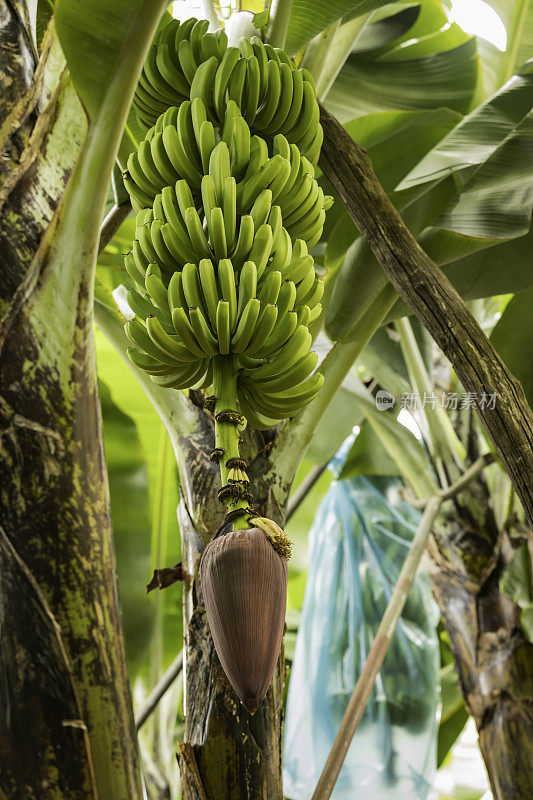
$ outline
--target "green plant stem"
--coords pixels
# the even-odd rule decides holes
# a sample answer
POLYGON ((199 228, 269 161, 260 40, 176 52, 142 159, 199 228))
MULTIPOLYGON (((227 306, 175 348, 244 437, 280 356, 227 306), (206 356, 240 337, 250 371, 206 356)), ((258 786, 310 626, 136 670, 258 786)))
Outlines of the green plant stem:
POLYGON ((166 692, 181 673, 183 669, 184 652, 182 649, 178 655, 154 687, 135 716, 135 723, 138 731, 158 706, 159 702, 166 692))
POLYGON ((284 48, 286 37, 292 6, 292 0, 272 0, 269 19, 266 32, 265 40, 275 47, 284 48))
POLYGON ((271 453, 272 463, 276 465, 277 472, 289 476, 294 475, 298 465, 304 454, 319 423, 333 398, 354 362, 387 315, 397 299, 397 293, 391 285, 387 284, 379 293, 358 320, 350 332, 350 341, 335 343, 318 370, 325 376, 324 383, 316 398, 304 409, 300 412, 281 430, 271 453))
MULTIPOLYGON (((236 394, 237 368, 235 357, 229 354, 228 356, 217 356, 213 362, 213 391, 216 399, 215 406, 215 448, 223 451, 219 461, 221 481, 223 487, 228 485, 230 469, 227 465, 228 458, 240 458, 239 439, 239 426, 233 421, 218 421, 217 416, 222 412, 229 411, 238 414, 236 394)), ((247 500, 228 497, 224 502, 229 510, 241 508, 246 509, 249 505, 247 500)), ((232 522, 235 530, 248 528, 247 517, 242 516, 232 522)))
MULTIPOLYGON (((441 460, 445 465, 451 462, 462 471, 466 452, 463 445, 456 435, 449 417, 444 409, 438 404, 433 408, 432 401, 422 407, 421 411, 427 426, 429 447, 432 455, 441 460)), ((410 323, 409 318, 405 317, 396 321, 395 325, 400 337, 400 343, 402 352, 413 387, 418 393, 421 398, 433 396, 434 387, 427 371, 410 323)))

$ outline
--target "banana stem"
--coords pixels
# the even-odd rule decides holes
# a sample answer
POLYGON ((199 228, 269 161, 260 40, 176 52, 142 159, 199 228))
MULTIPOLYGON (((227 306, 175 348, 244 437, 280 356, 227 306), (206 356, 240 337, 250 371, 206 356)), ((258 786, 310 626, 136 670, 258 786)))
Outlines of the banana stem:
POLYGON ((275 47, 284 48, 292 7, 293 0, 271 0, 269 20, 267 27, 265 40, 275 47))
MULTIPOLYGON (((236 390, 237 376, 237 366, 234 356, 216 356, 213 363, 213 389, 215 397, 215 451, 218 455, 223 495, 220 499, 227 507, 231 511, 242 508, 247 509, 250 505, 250 500, 245 497, 239 497, 239 492, 248 488, 248 482, 243 480, 239 481, 229 477, 235 475, 235 471, 240 469, 245 476, 245 470, 241 468, 232 466, 232 459, 240 459, 239 440, 239 423, 240 413, 237 408, 236 390), (233 486, 233 492, 225 487, 233 486)), ((242 515, 231 521, 235 530, 248 528, 247 515, 242 515)))

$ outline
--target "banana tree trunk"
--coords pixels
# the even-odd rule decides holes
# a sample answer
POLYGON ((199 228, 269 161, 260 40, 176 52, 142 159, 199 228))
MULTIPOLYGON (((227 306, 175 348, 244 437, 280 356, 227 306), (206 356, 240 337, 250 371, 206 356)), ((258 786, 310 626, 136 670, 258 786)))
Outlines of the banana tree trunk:
POLYGON ((86 135, 86 117, 66 71, 64 59, 52 30, 47 34, 36 69, 27 31, 25 2, 15 2, 3 8, 0 23, 0 82, 12 88, 0 100, 3 121, 0 166, 0 439, 0 599, 0 799, 5 800, 33 797, 43 800, 133 800, 143 797, 117 590, 97 384, 92 322, 93 276, 76 268, 76 252, 62 275, 50 268, 54 229, 62 212, 60 201, 86 135))
MULTIPOLYGON (((216 497, 220 484, 218 466, 208 459, 214 444, 214 428, 211 414, 199 410, 197 436, 192 440, 179 442, 176 447, 180 469, 181 500, 178 512, 181 536, 184 577, 184 621, 186 653, 185 670, 185 741, 179 748, 183 799, 191 800, 282 800, 282 751, 283 695, 285 672, 283 651, 280 656, 267 696, 255 715, 251 716, 239 701, 220 665, 208 627, 198 574, 198 566, 203 549, 222 524, 225 509, 216 497)), ((257 433, 253 442, 247 439, 243 444, 243 456, 258 452, 254 459, 248 458, 250 478, 258 510, 281 523, 284 503, 290 487, 280 480, 274 485, 270 479, 272 468, 265 453, 269 446, 268 434, 257 433)))
POLYGON ((481 478, 469 486, 469 491, 461 494, 447 504, 436 528, 431 550, 434 593, 441 610, 442 620, 449 635, 461 689, 467 708, 477 724, 480 750, 486 766, 494 800, 527 800, 533 796, 533 645, 527 641, 520 626, 518 608, 499 590, 499 579, 513 552, 508 531, 497 531, 485 482, 481 478))

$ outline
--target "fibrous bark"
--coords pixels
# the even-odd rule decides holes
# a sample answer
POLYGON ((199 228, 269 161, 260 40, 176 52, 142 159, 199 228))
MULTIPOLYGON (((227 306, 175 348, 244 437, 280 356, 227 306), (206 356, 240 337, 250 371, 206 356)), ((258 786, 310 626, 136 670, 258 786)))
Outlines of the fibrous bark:
MULTIPOLYGON (((430 554, 432 558, 431 575, 436 599, 440 607, 444 625, 449 635, 460 685, 467 709, 476 722, 479 735, 479 744, 489 777, 494 800, 525 800, 533 795, 533 750, 531 746, 533 731, 533 644, 527 640, 520 626, 519 609, 500 591, 499 580, 521 538, 512 535, 512 530, 498 530, 485 480, 482 474, 467 489, 445 504, 435 527, 430 554)), ((470 458, 475 458, 474 441, 470 436, 470 458)))
MULTIPOLYGON (((208 459, 214 444, 214 427, 211 415, 199 409, 197 433, 191 439, 175 442, 180 468, 181 501, 178 513, 181 533, 184 580, 184 606, 186 639, 185 682, 185 748, 180 750, 183 800, 282 800, 282 752, 283 692, 285 673, 283 651, 280 657, 266 698, 254 716, 249 715, 230 685, 220 665, 208 627, 198 574, 198 567, 202 551, 223 522, 225 509, 217 497, 220 481, 218 466, 208 459)), ((248 471, 257 509, 280 524, 289 487, 281 482, 274 487, 265 478, 269 470, 268 456, 273 432, 246 437, 241 450, 249 465, 248 471)))
MULTIPOLYGON (((59 45, 50 30, 43 45, 40 63, 33 75, 33 62, 20 50, 17 64, 23 56, 28 69, 13 91, 19 102, 9 105, 0 133, 0 207, 3 215, 0 238, 0 556, 4 576, 0 585, 3 647, 0 662, 0 797, 4 800, 68 798, 128 800, 142 797, 138 758, 117 591, 94 354, 92 274, 73 269, 61 274, 49 267, 55 231, 61 213, 60 202, 86 136, 86 118, 69 77, 59 45)), ((11 37, 10 54, 28 37, 11 37)), ((1 62, 0 75, 15 75, 9 63, 1 62)))
POLYGON ((420 247, 393 206, 375 175, 369 158, 331 114, 321 107, 321 121, 324 131, 324 142, 320 159, 320 166, 339 194, 348 212, 360 231, 366 233, 373 252, 393 286, 418 317, 449 360, 465 389, 480 397, 496 394, 497 400, 493 409, 490 403, 478 405, 476 410, 484 423, 522 503, 529 521, 533 526, 533 416, 520 383, 508 370, 449 280, 420 247))

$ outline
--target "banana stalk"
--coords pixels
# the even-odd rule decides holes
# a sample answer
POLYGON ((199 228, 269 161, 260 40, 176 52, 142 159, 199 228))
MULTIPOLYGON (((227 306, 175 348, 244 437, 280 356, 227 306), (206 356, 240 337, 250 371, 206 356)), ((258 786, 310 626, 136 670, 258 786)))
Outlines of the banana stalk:
POLYGON ((236 390, 237 377, 236 360, 234 355, 220 356, 214 359, 213 370, 214 411, 215 423, 215 448, 211 457, 219 463, 222 487, 218 495, 228 509, 227 519, 231 521, 234 530, 247 529, 249 512, 252 502, 245 462, 240 458, 239 443, 239 428, 244 422, 242 414, 238 409, 236 390))

